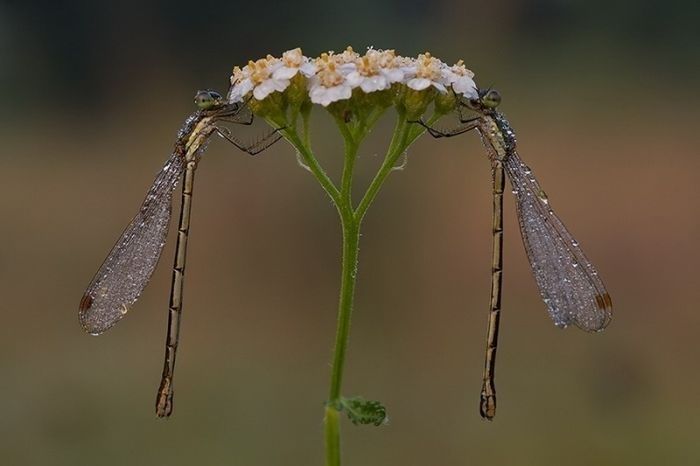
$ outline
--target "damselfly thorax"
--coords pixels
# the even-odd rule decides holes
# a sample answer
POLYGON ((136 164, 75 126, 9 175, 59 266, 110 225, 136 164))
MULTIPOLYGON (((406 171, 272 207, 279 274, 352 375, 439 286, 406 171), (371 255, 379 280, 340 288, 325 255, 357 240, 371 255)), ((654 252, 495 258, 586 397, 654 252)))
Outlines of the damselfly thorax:
POLYGON ((493 111, 482 115, 478 119, 476 128, 480 135, 489 157, 492 163, 497 160, 504 161, 516 150, 516 141, 514 132, 509 123, 501 113, 496 111, 493 111))

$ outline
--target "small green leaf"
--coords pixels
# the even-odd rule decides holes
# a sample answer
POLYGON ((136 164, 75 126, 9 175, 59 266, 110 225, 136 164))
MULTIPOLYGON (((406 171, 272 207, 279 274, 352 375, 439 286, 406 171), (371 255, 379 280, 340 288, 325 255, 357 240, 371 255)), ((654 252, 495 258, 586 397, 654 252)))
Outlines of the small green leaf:
POLYGON ((340 397, 340 404, 341 410, 345 410, 350 421, 356 425, 361 424, 366 425, 371 424, 378 426, 388 423, 388 418, 386 412, 386 408, 378 401, 366 400, 362 397, 359 396, 350 398, 340 397))

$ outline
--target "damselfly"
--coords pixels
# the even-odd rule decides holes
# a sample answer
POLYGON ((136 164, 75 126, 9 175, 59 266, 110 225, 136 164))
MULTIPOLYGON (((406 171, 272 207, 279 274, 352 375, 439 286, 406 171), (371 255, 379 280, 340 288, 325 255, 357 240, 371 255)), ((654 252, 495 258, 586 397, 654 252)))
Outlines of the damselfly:
POLYGON ((156 177, 139 211, 126 228, 97 272, 84 294, 79 307, 79 319, 82 326, 90 334, 99 335, 113 326, 124 316, 139 297, 152 275, 160 257, 169 228, 174 189, 183 173, 182 197, 170 295, 164 366, 162 377, 156 400, 156 412, 159 417, 166 417, 171 414, 173 406, 173 379, 182 308, 183 289, 195 170, 211 136, 217 134, 247 153, 254 155, 267 148, 281 137, 276 130, 252 144, 246 145, 237 140, 222 123, 251 124, 254 118, 244 103, 229 104, 215 91, 199 91, 194 98, 199 110, 188 117, 179 132, 172 154, 156 177))
POLYGON ((476 129, 487 151, 492 167, 493 199, 493 242, 491 292, 484 371, 480 402, 481 417, 492 420, 496 413, 495 366, 501 305, 503 227, 503 196, 506 173, 509 178, 516 201, 516 207, 521 234, 530 265, 541 295, 552 319, 557 326, 566 327, 571 324, 590 332, 600 331, 608 325, 612 316, 612 301, 598 273, 564 225, 551 208, 547 197, 529 168, 520 158, 516 150, 515 134, 509 122, 497 109, 502 99, 496 90, 478 90, 478 98, 459 100, 458 109, 461 126, 448 131, 440 131, 421 122, 433 137, 450 137, 476 129), (464 110, 475 112, 476 116, 464 117, 464 110))

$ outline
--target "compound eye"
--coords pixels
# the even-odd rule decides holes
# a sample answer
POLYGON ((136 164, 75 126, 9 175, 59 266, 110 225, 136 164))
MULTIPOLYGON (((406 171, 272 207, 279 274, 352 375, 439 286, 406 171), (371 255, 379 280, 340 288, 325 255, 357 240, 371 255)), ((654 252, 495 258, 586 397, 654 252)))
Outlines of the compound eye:
POLYGON ((213 91, 199 91, 196 95, 194 100, 196 105, 201 109, 206 109, 210 108, 216 104, 221 98, 219 94, 213 91))
POLYGON ((496 108, 501 102, 501 97, 499 92, 494 89, 491 89, 486 93, 482 99, 483 104, 487 107, 492 108, 496 108))

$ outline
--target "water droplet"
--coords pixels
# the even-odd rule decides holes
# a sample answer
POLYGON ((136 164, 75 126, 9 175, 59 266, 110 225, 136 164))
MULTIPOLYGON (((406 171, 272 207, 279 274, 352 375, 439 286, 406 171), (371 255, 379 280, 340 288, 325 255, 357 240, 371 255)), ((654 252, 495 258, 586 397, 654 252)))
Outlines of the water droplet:
POLYGON ((296 160, 298 165, 304 169, 310 172, 312 172, 310 168, 305 162, 301 153, 297 150, 295 156, 296 154, 296 160))

